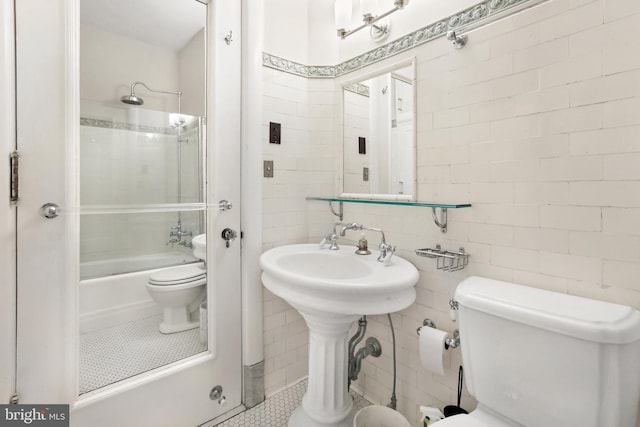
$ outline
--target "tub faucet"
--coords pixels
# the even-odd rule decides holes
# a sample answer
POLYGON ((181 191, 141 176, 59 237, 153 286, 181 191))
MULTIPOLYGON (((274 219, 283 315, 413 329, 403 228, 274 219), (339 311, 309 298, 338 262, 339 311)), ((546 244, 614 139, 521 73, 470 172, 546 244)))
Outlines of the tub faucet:
POLYGON ((177 237, 179 241, 180 241, 182 237, 187 236, 192 236, 192 232, 188 231, 182 230, 182 225, 181 221, 178 221, 177 225, 170 228, 170 237, 177 237))
POLYGON ((170 239, 166 243, 166 245, 170 245, 173 247, 174 244, 178 244, 183 246, 187 248, 192 248, 192 243, 182 239, 186 236, 188 237, 192 236, 192 231, 187 231, 182 229, 182 224, 180 220, 178 220, 177 225, 170 227, 170 231, 169 235, 170 239))
POLYGON ((173 247, 174 244, 178 244, 181 243, 181 239, 177 237, 171 237, 166 243, 166 245, 170 245, 173 247))

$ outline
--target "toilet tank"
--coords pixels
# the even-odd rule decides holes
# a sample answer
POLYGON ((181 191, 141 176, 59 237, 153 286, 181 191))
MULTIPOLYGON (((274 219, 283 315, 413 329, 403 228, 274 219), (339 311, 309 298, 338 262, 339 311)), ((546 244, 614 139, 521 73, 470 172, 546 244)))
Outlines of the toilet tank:
POLYGON ((600 426, 635 427, 640 394, 640 312, 630 307, 553 292, 480 277, 469 277, 458 285, 455 296, 459 304, 459 326, 466 385, 469 391, 478 401, 480 406, 525 426, 571 426, 590 427, 600 426))

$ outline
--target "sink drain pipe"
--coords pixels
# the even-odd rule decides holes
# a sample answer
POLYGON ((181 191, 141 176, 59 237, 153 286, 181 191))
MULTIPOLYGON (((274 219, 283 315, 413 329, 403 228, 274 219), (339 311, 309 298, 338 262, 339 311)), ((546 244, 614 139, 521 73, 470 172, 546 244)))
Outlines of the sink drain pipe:
MULTIPOLYGON (((355 352, 356 345, 365 337, 367 326, 367 321, 366 316, 362 316, 358 322, 358 329, 355 335, 350 338, 348 345, 348 367, 349 367, 347 390, 350 390, 351 381, 356 378, 359 370, 355 367, 360 364, 357 362, 355 352)), ((386 406, 395 410, 397 409, 396 385, 397 376, 396 347, 396 341, 394 327, 390 313, 387 314, 392 337, 393 369, 393 383, 390 403, 386 406)))
POLYGON ((360 318, 358 322, 358 329, 355 335, 351 337, 348 343, 348 377, 347 392, 350 388, 350 386, 353 376, 353 367, 355 363, 355 349, 357 345, 364 337, 366 333, 367 324, 366 315, 360 318))

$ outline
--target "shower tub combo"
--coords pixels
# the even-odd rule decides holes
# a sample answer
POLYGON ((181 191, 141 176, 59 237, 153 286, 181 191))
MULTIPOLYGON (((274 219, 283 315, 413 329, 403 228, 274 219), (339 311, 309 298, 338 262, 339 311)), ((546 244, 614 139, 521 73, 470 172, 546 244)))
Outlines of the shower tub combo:
POLYGON ((179 252, 170 252, 123 258, 117 258, 106 260, 83 262, 80 267, 82 280, 80 282, 80 333, 86 333, 107 328, 123 323, 142 319, 162 313, 161 307, 153 301, 146 289, 146 285, 151 275, 168 267, 157 267, 174 265, 175 266, 198 261, 195 257, 179 252), (127 273, 113 274, 112 271, 124 271, 127 273))
POLYGON ((136 101, 134 108, 108 102, 81 100, 81 136, 80 285, 79 311, 80 317, 80 392, 85 393, 207 350, 207 345, 201 341, 197 325, 199 310, 188 316, 190 328, 162 328, 168 309, 163 302, 177 291, 175 283, 183 288, 189 285, 183 281, 165 280, 174 271, 199 270, 199 299, 204 297, 206 278, 202 261, 193 256, 192 238, 205 230, 203 119, 199 117, 180 114, 180 92, 152 90, 142 82, 135 82, 126 103, 131 104, 129 98, 136 101), (178 114, 139 108, 143 100, 132 92, 137 84, 150 91, 178 96, 178 114), (162 289, 159 295, 149 291, 153 284, 162 289))

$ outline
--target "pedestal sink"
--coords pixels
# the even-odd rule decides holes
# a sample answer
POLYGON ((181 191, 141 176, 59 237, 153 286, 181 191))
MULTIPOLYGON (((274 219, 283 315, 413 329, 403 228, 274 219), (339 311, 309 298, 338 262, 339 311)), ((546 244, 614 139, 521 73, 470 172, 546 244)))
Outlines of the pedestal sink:
POLYGON ((418 270, 409 262, 394 255, 389 266, 377 261, 378 252, 373 250, 371 255, 355 255, 353 247, 342 246, 339 250, 320 249, 319 244, 300 244, 278 247, 261 254, 260 263, 263 271, 262 278, 264 286, 276 295, 284 299, 302 315, 309 328, 309 369, 308 388, 301 405, 295 411, 289 420, 288 427, 352 427, 353 405, 347 391, 347 339, 351 325, 362 315, 373 315, 399 311, 411 305, 415 299, 414 285, 418 282, 418 270))
POLYGON ((193 252, 194 256, 202 260, 206 260, 206 234, 201 234, 193 237, 191 242, 193 247, 193 252))

